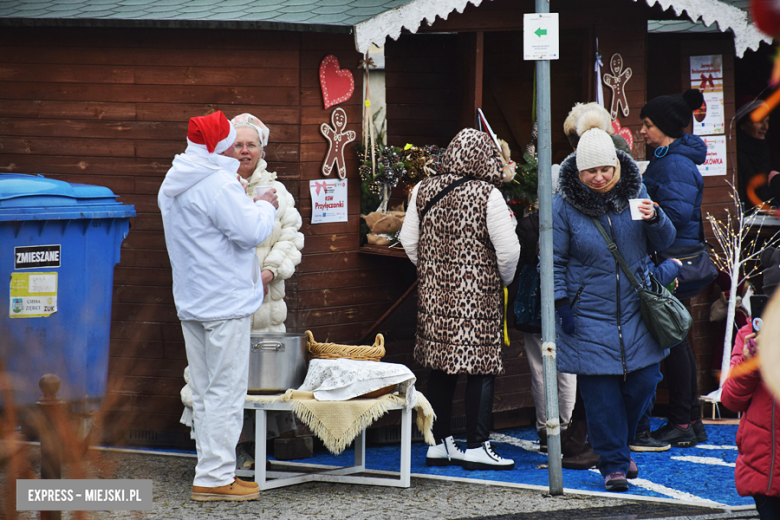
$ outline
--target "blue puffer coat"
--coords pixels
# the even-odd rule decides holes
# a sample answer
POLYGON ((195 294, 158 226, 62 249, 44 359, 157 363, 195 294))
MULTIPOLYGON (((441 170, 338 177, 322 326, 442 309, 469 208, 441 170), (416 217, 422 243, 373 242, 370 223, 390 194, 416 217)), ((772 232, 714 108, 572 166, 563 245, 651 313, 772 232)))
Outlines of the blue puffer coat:
POLYGON ((628 200, 634 198, 648 198, 638 168, 629 155, 618 151, 621 167, 621 178, 611 191, 603 195, 593 192, 580 182, 576 164, 576 153, 569 156, 560 168, 559 193, 553 199, 554 231, 554 278, 555 300, 568 299, 573 311, 576 331, 569 337, 558 325, 558 369, 563 372, 588 375, 623 375, 659 362, 668 354, 668 350, 661 349, 650 334, 640 314, 639 297, 622 271, 590 217, 596 216, 610 235, 637 279, 644 280, 652 268, 647 251, 648 242, 654 249, 665 250, 675 239, 674 227, 663 211, 656 209, 658 218, 650 222, 631 219, 628 200))
POLYGON ((706 145, 700 137, 684 132, 681 137, 675 140, 668 148, 667 154, 662 158, 653 157, 644 175, 644 182, 651 199, 658 203, 664 210, 676 229, 676 239, 673 246, 695 245, 700 242, 701 205, 704 185, 702 177, 696 166, 706 160, 706 145))

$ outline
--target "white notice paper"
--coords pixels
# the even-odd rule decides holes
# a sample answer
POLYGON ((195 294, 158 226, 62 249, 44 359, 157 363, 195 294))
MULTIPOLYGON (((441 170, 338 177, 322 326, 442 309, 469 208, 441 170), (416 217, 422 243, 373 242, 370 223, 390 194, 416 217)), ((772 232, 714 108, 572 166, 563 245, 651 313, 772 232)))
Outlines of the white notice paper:
POLYGON ((310 180, 310 190, 312 202, 312 216, 311 223, 314 224, 334 222, 348 222, 347 205, 347 179, 337 180, 310 180))
POLYGON ((726 166, 726 138, 719 136, 703 136, 702 139, 707 147, 707 154, 704 164, 697 166, 702 176, 707 176, 726 175, 727 171, 726 166))

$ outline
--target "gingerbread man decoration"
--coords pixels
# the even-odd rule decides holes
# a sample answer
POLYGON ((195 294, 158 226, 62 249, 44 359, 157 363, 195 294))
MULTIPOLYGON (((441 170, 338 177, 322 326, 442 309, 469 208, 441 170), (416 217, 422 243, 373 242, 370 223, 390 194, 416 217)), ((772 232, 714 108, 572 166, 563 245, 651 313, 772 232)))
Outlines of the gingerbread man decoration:
POLYGON ((620 54, 616 53, 611 56, 610 65, 613 75, 608 74, 604 74, 603 79, 604 83, 611 88, 613 92, 610 113, 612 120, 617 119, 618 113, 618 104, 622 105, 622 112, 624 117, 629 116, 629 108, 626 96, 625 89, 626 84, 632 76, 632 71, 630 67, 623 70, 623 59, 620 54))
POLYGON ((353 131, 344 131, 347 124, 347 116, 345 111, 341 108, 337 108, 332 113, 331 120, 334 127, 331 127, 325 123, 321 124, 320 131, 329 143, 329 149, 322 167, 322 172, 324 176, 329 176, 333 170, 335 164, 340 179, 346 178, 346 166, 344 158, 344 150, 347 144, 355 140, 357 134, 353 131))

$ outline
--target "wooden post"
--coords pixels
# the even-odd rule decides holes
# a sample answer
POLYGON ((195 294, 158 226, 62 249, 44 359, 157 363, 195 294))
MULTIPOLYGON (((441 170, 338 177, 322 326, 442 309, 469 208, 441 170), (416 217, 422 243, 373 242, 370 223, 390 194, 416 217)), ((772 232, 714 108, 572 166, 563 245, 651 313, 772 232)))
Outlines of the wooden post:
MULTIPOLYGON (((53 374, 46 374, 39 380, 39 386, 44 396, 37 401, 43 413, 43 419, 40 432, 41 460, 41 478, 46 479, 61 479, 61 471, 62 453, 61 449, 63 440, 58 433, 61 426, 60 422, 65 418, 62 409, 64 402, 56 396, 61 384, 60 378, 53 374)), ((41 511, 40 520, 61 520, 61 511, 41 511)))
POLYGON ((476 120, 476 109, 482 107, 483 85, 484 32, 479 31, 459 34, 459 54, 462 60, 461 78, 460 85, 465 86, 459 95, 460 101, 459 120, 458 118, 459 128, 474 127, 476 120))

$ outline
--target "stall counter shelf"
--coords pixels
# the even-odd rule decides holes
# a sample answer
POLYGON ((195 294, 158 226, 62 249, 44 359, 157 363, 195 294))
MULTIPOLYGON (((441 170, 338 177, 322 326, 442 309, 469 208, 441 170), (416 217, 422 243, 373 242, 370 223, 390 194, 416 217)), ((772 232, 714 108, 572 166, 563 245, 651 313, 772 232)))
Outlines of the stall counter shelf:
POLYGON ((388 256, 400 258, 408 258, 403 248, 399 248, 366 244, 359 249, 359 252, 363 253, 384 256, 388 256))

